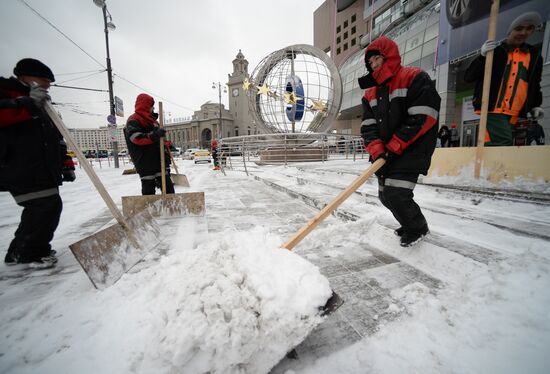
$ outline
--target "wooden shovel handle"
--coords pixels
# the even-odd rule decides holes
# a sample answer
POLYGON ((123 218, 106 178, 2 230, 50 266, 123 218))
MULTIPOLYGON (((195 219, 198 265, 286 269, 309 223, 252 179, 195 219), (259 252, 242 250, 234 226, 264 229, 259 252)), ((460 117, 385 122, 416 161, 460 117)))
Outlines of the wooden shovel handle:
MULTIPOLYGON (((480 118, 475 161, 474 170, 474 176, 477 180, 480 176, 485 139, 486 128, 491 84, 492 70, 494 51, 492 50, 487 52, 486 57, 483 82, 482 100, 480 118)), ((492 0, 491 12, 489 22, 488 40, 495 40, 496 34, 498 13, 499 11, 499 0, 492 0)))
POLYGON ((76 154, 77 158, 97 190, 105 202, 110 211, 119 224, 128 229, 128 227, 124 218, 97 175, 91 165, 82 152, 50 102, 46 102, 45 107, 46 112, 53 122, 69 146, 76 154))
MULTIPOLYGON (((160 137, 160 149, 161 171, 162 191, 162 195, 165 196, 166 194, 166 184, 165 161, 165 152, 164 137, 160 137)), ((159 126, 161 129, 164 127, 164 123, 163 104, 162 102, 159 102, 159 126)))
POLYGON ((173 166, 174 166, 176 174, 179 174, 179 172, 175 161, 173 156, 172 156, 171 152, 168 152, 170 158, 173 166))
POLYGON ((287 242, 282 247, 291 250, 320 223, 335 210, 355 191, 371 176, 385 164, 385 159, 381 158, 374 162, 370 168, 369 168, 354 181, 333 200, 328 204, 312 219, 305 225, 287 242))

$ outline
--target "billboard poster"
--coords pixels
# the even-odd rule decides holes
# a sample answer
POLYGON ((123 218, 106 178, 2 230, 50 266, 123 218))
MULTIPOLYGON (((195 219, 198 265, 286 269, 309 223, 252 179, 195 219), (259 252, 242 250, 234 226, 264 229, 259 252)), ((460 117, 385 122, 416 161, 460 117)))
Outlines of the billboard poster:
MULTIPOLYGON (((492 1, 488 0, 441 0, 439 32, 438 66, 476 51, 487 40, 490 10, 492 1)), ((513 20, 524 13, 534 11, 538 12, 544 24, 549 19, 550 7, 548 0, 500 0, 499 12, 497 26, 496 41, 506 39, 508 29, 513 20)), ((537 30, 528 40, 528 44, 537 44, 543 40, 543 32, 537 30)))

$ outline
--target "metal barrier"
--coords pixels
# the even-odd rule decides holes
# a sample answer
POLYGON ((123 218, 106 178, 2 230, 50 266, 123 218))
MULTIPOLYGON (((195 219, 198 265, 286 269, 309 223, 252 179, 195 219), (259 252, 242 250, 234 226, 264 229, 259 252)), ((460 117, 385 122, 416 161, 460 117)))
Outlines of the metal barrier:
POLYGON ((244 170, 248 175, 247 164, 253 163, 257 165, 270 164, 279 164, 284 165, 297 162, 322 162, 335 159, 350 159, 354 161, 358 158, 363 159, 366 154, 361 136, 337 134, 317 133, 284 133, 282 134, 266 134, 224 138, 219 140, 217 152, 219 164, 222 169, 227 168, 235 170, 244 170))

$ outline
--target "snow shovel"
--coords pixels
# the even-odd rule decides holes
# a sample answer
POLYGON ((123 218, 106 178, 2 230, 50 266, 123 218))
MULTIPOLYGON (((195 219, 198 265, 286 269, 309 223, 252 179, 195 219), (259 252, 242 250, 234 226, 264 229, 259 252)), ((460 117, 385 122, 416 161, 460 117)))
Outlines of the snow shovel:
MULTIPOLYGON (((313 218, 296 233, 290 240, 283 244, 283 248, 291 250, 320 223, 335 210, 370 177, 385 164, 385 159, 379 158, 362 174, 345 189, 334 199, 328 204, 313 218)), ((327 315, 333 312, 343 304, 343 301, 336 292, 332 291, 332 294, 324 306, 320 308, 321 312, 321 315, 327 315)))
POLYGON ((175 170, 176 173, 171 173, 171 177, 174 184, 175 185, 179 185, 185 187, 190 187, 190 185, 188 180, 185 174, 179 174, 177 166, 175 161, 171 153, 169 153, 172 164, 174 166, 175 170))
MULTIPOLYGON (((131 216, 146 209, 150 211, 152 215, 156 217, 160 216, 169 217, 193 215, 203 215, 205 208, 204 192, 177 193, 171 194, 166 194, 165 150, 164 137, 160 138, 160 151, 162 190, 161 195, 123 196, 122 201, 123 212, 126 217, 131 216)), ((162 129, 163 117, 162 102, 159 102, 159 110, 160 126, 162 129)))
POLYGON ((72 137, 50 102, 47 102, 45 106, 46 111, 68 144, 76 153, 77 158, 114 217, 117 223, 106 228, 69 246, 73 254, 84 270, 94 286, 99 289, 103 289, 115 283, 121 276, 138 262, 142 260, 149 250, 156 246, 160 241, 159 237, 160 233, 159 227, 147 210, 129 218, 125 219, 108 193, 90 164, 72 137))

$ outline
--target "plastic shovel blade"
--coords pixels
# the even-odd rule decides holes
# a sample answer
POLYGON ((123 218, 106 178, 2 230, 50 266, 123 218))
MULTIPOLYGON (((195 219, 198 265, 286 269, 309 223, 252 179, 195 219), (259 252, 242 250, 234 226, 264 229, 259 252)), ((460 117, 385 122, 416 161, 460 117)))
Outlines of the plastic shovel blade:
POLYGON ((123 274, 144 258, 160 241, 160 228, 148 211, 143 211, 127 219, 126 223, 129 229, 118 223, 110 226, 96 233, 69 246, 74 255, 95 287, 99 289, 103 289, 113 284, 121 278, 123 274))
POLYGON ((162 195, 126 196, 122 196, 122 205, 123 215, 127 217, 131 216, 146 209, 155 217, 180 217, 192 215, 203 215, 205 210, 205 203, 204 192, 190 192, 188 193, 181 193, 162 195))
POLYGON ((188 179, 185 174, 177 174, 171 173, 171 178, 175 186, 176 185, 186 187, 190 187, 190 185, 188 179))

